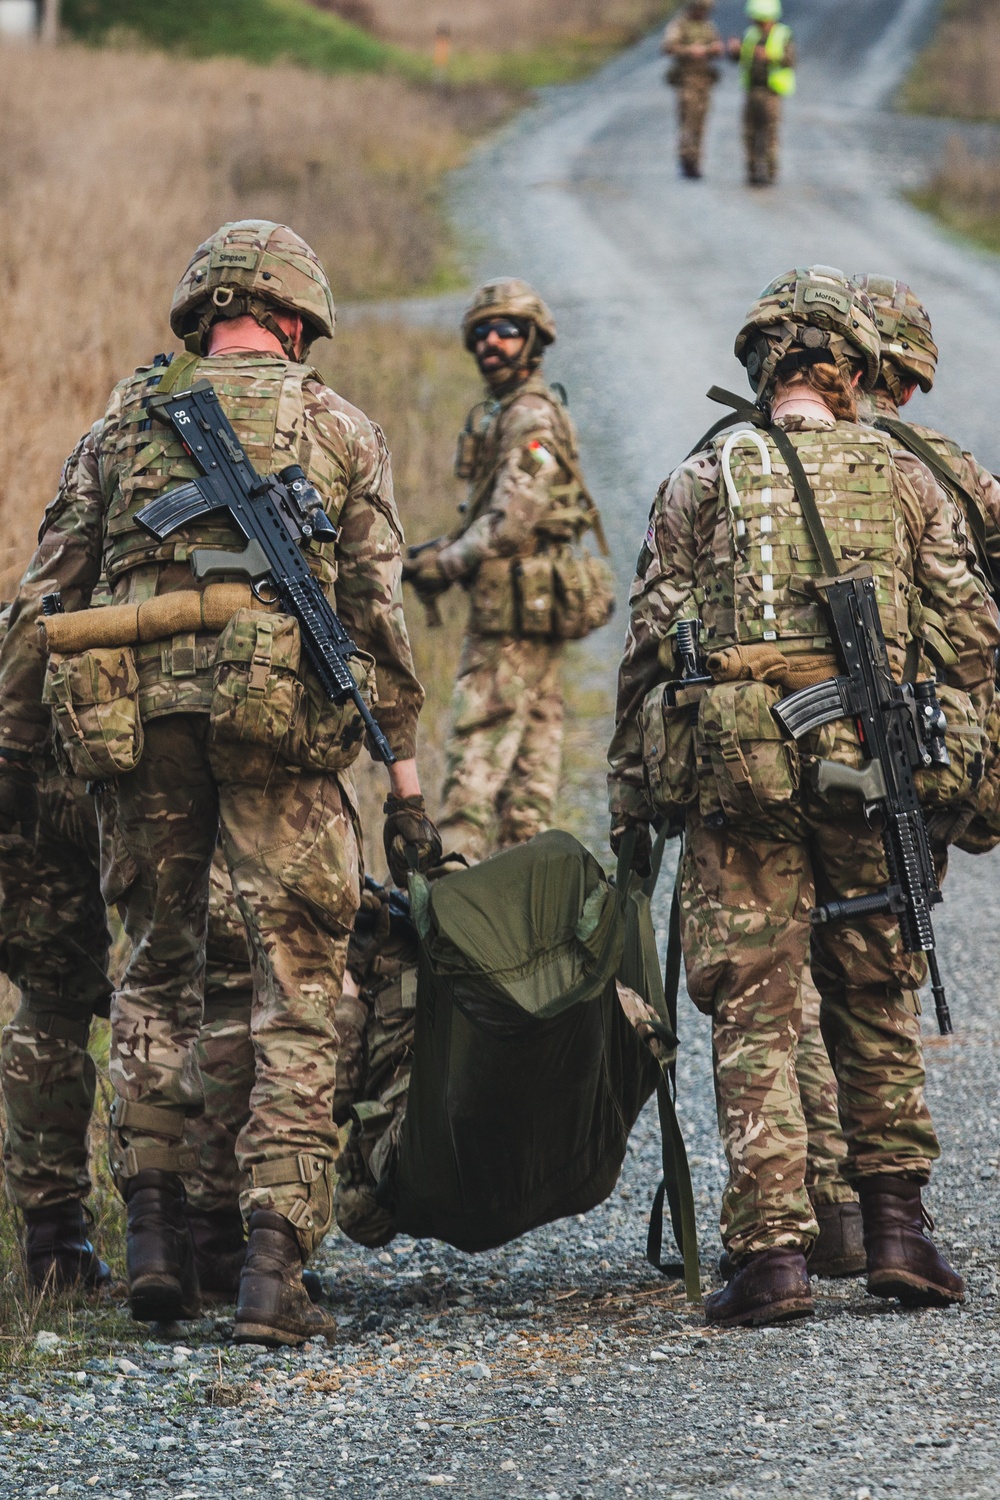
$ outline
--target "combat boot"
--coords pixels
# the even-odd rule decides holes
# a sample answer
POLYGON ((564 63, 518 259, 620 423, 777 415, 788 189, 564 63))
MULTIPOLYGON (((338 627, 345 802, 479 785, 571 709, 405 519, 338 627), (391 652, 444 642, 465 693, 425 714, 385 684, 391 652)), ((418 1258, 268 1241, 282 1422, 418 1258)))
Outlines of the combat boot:
POLYGON ((185 1214, 185 1194, 181 1178, 173 1173, 157 1169, 146 1169, 125 1181, 124 1190, 127 1207, 127 1265, 131 1313, 134 1320, 140 1322, 167 1322, 196 1317, 201 1309, 193 1246, 185 1214))
POLYGON ((814 1307, 804 1252, 795 1249, 776 1247, 753 1253, 739 1266, 725 1288, 706 1299, 705 1307, 706 1323, 722 1327, 761 1326, 811 1315, 814 1307))
POLYGON ((808 1259, 808 1269, 811 1276, 834 1279, 864 1275, 867 1265, 862 1228, 861 1206, 854 1200, 844 1202, 814 1203, 813 1208, 819 1227, 819 1233, 808 1259))
POLYGON ((300 1344, 313 1337, 333 1335, 336 1331, 336 1320, 313 1304, 303 1283, 303 1264, 298 1238, 292 1225, 286 1218, 271 1211, 255 1210, 251 1217, 246 1261, 242 1272, 235 1321, 234 1338, 237 1343, 252 1343, 275 1347, 300 1344))
POLYGON ((246 1256, 246 1241, 242 1216, 238 1205, 210 1210, 199 1210, 187 1205, 186 1218, 191 1238, 199 1286, 203 1298, 211 1302, 235 1303, 239 1291, 240 1275, 246 1256))
POLYGON ((900 1175, 883 1174, 860 1179, 857 1185, 860 1196, 868 1274, 867 1289, 870 1295, 888 1298, 897 1297, 904 1306, 947 1306, 965 1301, 965 1283, 940 1254, 926 1232, 934 1223, 922 1205, 920 1184, 900 1175))
POLYGON ((74 1199, 41 1208, 24 1211, 25 1232, 24 1253, 27 1276, 32 1289, 49 1292, 77 1287, 93 1290, 106 1286, 111 1280, 110 1268, 99 1257, 87 1236, 88 1214, 79 1200, 74 1199))

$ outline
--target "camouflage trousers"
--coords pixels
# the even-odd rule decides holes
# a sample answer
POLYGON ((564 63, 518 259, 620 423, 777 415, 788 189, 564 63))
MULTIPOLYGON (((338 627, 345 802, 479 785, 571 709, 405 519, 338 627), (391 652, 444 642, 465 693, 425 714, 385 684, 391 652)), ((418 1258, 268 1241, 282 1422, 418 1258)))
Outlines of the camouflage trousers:
MULTIPOLYGON (((21 992, 21 1004, 0 1039, 0 1073, 7 1123, 3 1157, 8 1195, 22 1212, 89 1196, 88 1132, 94 1106, 96 1069, 87 1048, 92 1016, 108 1016, 112 986, 105 972, 110 944, 102 889, 114 902, 136 875, 128 860, 120 861, 108 805, 104 807, 101 860, 97 806, 82 780, 60 773, 53 765, 39 780, 41 817, 37 850, 29 859, 16 859, 0 849, 0 930, 4 935, 0 966, 21 992)), ((188 1122, 185 1143, 197 1153, 197 1164, 185 1175, 189 1201, 198 1208, 232 1207, 238 1200, 241 1183, 235 1161, 235 1137, 246 1116, 254 1063, 248 1028, 252 990, 246 935, 221 856, 212 863, 206 962, 204 1019, 199 1041, 199 1061, 206 1098, 206 1113, 188 1122), (229 1134, 224 1121, 236 1124, 229 1134), (242 1032, 232 1022, 238 1015, 242 1032)))
POLYGON ((776 179, 778 171, 778 146, 781 115, 781 99, 767 87, 754 87, 747 91, 743 114, 743 136, 748 183, 760 185, 772 184, 776 179))
POLYGON ((822 1033, 821 1024, 821 998, 810 971, 803 976, 801 1029, 795 1057, 795 1069, 807 1134, 807 1149, 805 1183, 812 1204, 852 1201, 856 1195, 842 1174, 847 1148, 839 1118, 837 1082, 822 1033))
POLYGON ((832 1054, 846 1147, 842 1175, 849 1184, 876 1173, 905 1173, 926 1182, 939 1148, 926 1104, 916 991, 926 974, 923 956, 904 953, 897 924, 886 917, 810 931, 809 912, 815 901, 859 896, 884 884, 886 876, 880 842, 855 813, 827 823, 820 807, 804 819, 808 827, 799 839, 726 828, 713 830, 691 816, 681 884, 683 943, 689 993, 699 1008, 712 1015, 718 1121, 730 1169, 721 1214, 722 1238, 735 1258, 772 1246, 809 1246, 818 1231, 807 1190, 807 1134, 797 1070, 812 935, 812 968, 822 999, 822 1027, 832 1054))
POLYGON ((711 84, 691 83, 677 87, 678 154, 681 165, 687 170, 700 171, 702 156, 705 125, 711 100, 711 84))
POLYGON ((477 860, 493 850, 524 842, 550 826, 559 783, 564 710, 561 672, 562 646, 544 639, 466 635, 454 692, 440 828, 446 849, 477 860))
POLYGON ((148 1166, 186 1173, 195 1166, 195 1153, 183 1143, 189 1117, 201 1115, 206 1098, 198 1060, 211 863, 218 837, 250 944, 253 973, 250 1037, 255 1061, 248 1117, 237 1133, 236 1158, 244 1183, 240 1204, 246 1217, 255 1208, 272 1209, 290 1220, 307 1255, 321 1239, 332 1219, 333 1164, 338 1142, 332 1114, 338 1042, 335 1020, 351 926, 359 900, 359 850, 351 807, 337 777, 276 767, 265 787, 218 779, 211 757, 207 715, 173 714, 147 722, 145 752, 136 770, 120 778, 117 790, 117 832, 138 873, 120 901, 133 952, 112 1004, 110 1077, 117 1099, 113 1110, 112 1161, 119 1182, 148 1166))
POLYGON ((40 816, 36 851, 0 846, 0 967, 20 992, 20 1005, 0 1039, 0 1073, 6 1112, 4 1163, 8 1195, 22 1212, 87 1197, 91 1189, 87 1140, 96 1087, 96 1069, 86 1047, 93 1015, 108 1016, 112 988, 106 972, 111 941, 100 886, 98 827, 95 805, 82 780, 62 773, 51 760, 40 774, 38 787, 40 816))

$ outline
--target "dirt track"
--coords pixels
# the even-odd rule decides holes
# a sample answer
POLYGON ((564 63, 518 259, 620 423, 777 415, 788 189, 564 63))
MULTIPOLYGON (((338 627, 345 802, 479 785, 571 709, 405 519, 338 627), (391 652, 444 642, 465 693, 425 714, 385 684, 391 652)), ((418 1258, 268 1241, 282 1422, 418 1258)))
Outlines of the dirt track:
MULTIPOLYGON (((887 1500, 898 1495, 994 1499, 1000 1492, 998 1314, 996 1295, 998 1120, 997 863, 958 860, 939 927, 958 1035, 951 1045, 930 1047, 931 1097, 946 1153, 931 1194, 943 1242, 971 1282, 967 1310, 904 1316, 865 1299, 861 1283, 820 1285, 816 1322, 787 1330, 707 1335, 672 1287, 643 1266, 644 1219, 657 1172, 652 1122, 639 1125, 620 1189, 587 1219, 553 1226, 490 1256, 466 1257, 437 1245, 404 1241, 378 1256, 333 1249, 326 1254, 328 1286, 340 1318, 343 1342, 284 1357, 225 1349, 225 1322, 177 1331, 178 1351, 151 1342, 92 1359, 47 1380, 35 1374, 0 1399, 0 1495, 109 1495, 124 1500, 413 1496, 426 1490, 479 1500, 663 1495, 678 1500, 887 1500)), ((906 276, 930 304, 943 354, 940 388, 919 414, 964 437, 986 462, 1000 463, 992 409, 1000 336, 1000 265, 956 247, 896 196, 943 136, 938 126, 877 113, 934 6, 920 0, 788 0, 804 56, 799 97, 788 113, 782 185, 753 195, 741 185, 735 76, 719 89, 704 183, 679 182, 673 164, 671 101, 651 42, 579 88, 559 90, 481 153, 455 186, 456 218, 484 246, 477 269, 532 277, 552 301, 562 330, 551 373, 566 382, 584 437, 586 465, 605 507, 624 593, 656 483, 717 414, 701 394, 713 382, 744 389, 730 346, 746 302, 779 269, 815 261, 906 276)), ((714 1126, 706 1025, 688 1005, 683 1011, 681 1103, 695 1170, 706 1280, 713 1272, 722 1166, 714 1126)), ((575 732, 591 745, 594 775, 579 792, 577 817, 602 837, 599 776, 611 673, 621 634, 616 624, 578 662, 600 706, 575 732)), ((719 5, 724 30, 737 29, 737 7, 719 5)))

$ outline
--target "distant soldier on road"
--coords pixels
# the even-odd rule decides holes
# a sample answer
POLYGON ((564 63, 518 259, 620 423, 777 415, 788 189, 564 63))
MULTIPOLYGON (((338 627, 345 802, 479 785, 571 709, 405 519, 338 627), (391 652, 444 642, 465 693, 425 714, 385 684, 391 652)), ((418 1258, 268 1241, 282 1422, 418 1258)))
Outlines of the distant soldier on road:
POLYGON ((770 186, 776 180, 778 168, 778 144, 782 99, 794 93, 796 55, 791 29, 782 22, 782 0, 747 0, 745 9, 751 23, 741 42, 735 39, 729 42, 730 56, 739 61, 741 80, 746 93, 743 118, 743 130, 748 185, 770 186))
POLYGON ((481 286, 463 317, 463 337, 485 380, 488 397, 471 410, 459 442, 456 473, 471 483, 464 521, 459 531, 404 564, 404 576, 424 599, 432 600, 458 581, 470 594, 470 613, 456 685, 440 829, 447 848, 477 860, 497 848, 522 843, 550 826, 560 775, 563 722, 562 662, 565 639, 582 637, 606 621, 613 607, 613 581, 603 560, 581 556, 577 543, 591 529, 605 550, 599 516, 580 473, 575 427, 565 404, 539 373, 543 355, 556 336, 554 317, 535 290, 519 279, 502 279, 481 286))
POLYGON ((690 0, 683 12, 673 19, 665 29, 660 51, 673 60, 665 79, 677 92, 679 161, 682 175, 696 180, 702 176, 702 153, 704 130, 712 91, 720 76, 714 61, 723 56, 724 48, 719 32, 708 18, 715 0, 690 0))

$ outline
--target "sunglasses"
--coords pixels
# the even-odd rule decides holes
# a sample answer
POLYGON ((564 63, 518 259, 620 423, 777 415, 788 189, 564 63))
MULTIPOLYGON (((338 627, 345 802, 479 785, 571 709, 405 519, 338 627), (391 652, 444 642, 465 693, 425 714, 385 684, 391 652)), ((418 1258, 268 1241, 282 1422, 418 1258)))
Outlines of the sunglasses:
POLYGON ((508 318, 497 318, 480 322, 473 326, 472 333, 473 338, 476 343, 485 342, 491 332, 495 333, 499 339, 503 340, 524 337, 524 330, 521 325, 508 318))

